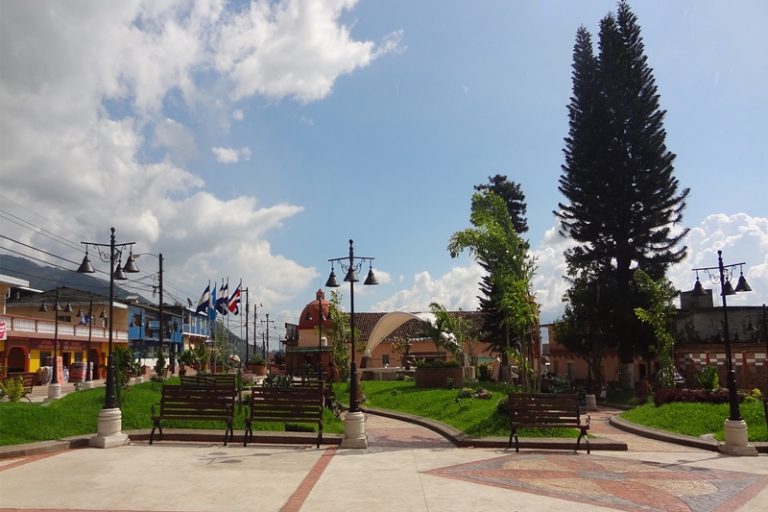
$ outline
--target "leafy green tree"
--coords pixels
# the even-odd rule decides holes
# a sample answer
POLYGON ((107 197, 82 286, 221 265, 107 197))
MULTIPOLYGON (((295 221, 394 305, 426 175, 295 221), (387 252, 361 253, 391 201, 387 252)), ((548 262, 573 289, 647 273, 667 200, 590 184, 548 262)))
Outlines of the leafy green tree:
POLYGON ((656 356, 656 360, 661 369, 659 374, 660 384, 666 387, 674 387, 674 350, 675 340, 670 331, 671 322, 676 313, 673 300, 679 293, 666 278, 654 280, 641 269, 635 271, 634 278, 638 289, 649 298, 649 307, 635 307, 635 314, 639 320, 652 328, 655 336, 655 343, 652 349, 656 356))
MULTIPOLYGON (((492 344, 500 345, 505 336, 505 330, 502 325, 504 316, 496 299, 499 295, 496 286, 491 278, 491 263, 486 261, 481 257, 477 257, 478 264, 487 272, 481 279, 480 285, 479 306, 483 314, 481 339, 492 344)), ((488 177, 489 183, 474 186, 475 190, 480 192, 487 191, 493 192, 503 200, 509 213, 513 228, 518 235, 528 231, 526 215, 527 207, 524 194, 519 184, 513 181, 508 180, 506 175, 497 175, 488 177)))
POLYGON ((673 176, 675 155, 666 148, 663 122, 666 112, 659 107, 659 96, 652 70, 648 65, 637 19, 626 2, 621 1, 616 15, 608 14, 600 23, 599 56, 593 56, 590 33, 582 27, 577 32, 573 55, 572 75, 573 93, 569 107, 569 133, 565 141, 565 163, 558 187, 567 200, 556 213, 561 223, 561 233, 574 239, 578 244, 566 252, 567 262, 576 269, 588 269, 616 286, 615 306, 603 321, 619 333, 619 353, 623 363, 630 363, 634 353, 644 350, 637 319, 634 314, 640 295, 635 288, 632 276, 633 268, 643 268, 654 280, 662 277, 669 266, 685 258, 687 248, 680 245, 688 230, 673 231, 673 226, 681 221, 689 189, 678 190, 678 180, 673 176))
POLYGON ((606 324, 605 319, 611 317, 611 308, 614 303, 613 290, 609 282, 601 282, 599 274, 584 271, 570 278, 571 285, 563 299, 566 304, 563 316, 555 324, 555 340, 583 359, 587 364, 589 371, 588 389, 591 393, 604 382, 603 367, 603 358, 617 347, 611 326, 606 324))
POLYGON ((464 343, 469 326, 467 321, 463 319, 454 313, 447 311, 444 306, 436 302, 433 302, 429 304, 430 311, 435 317, 435 324, 425 323, 425 333, 438 347, 442 348, 451 353, 456 360, 467 366, 464 349, 464 343))
POLYGON ((502 363, 506 368, 513 350, 513 339, 525 373, 524 383, 528 381, 528 371, 531 367, 530 350, 535 339, 533 332, 537 328, 538 309, 533 297, 530 284, 535 268, 534 263, 527 253, 528 245, 517 233, 503 199, 490 190, 474 193, 472 200, 471 221, 474 227, 454 233, 449 241, 448 249, 452 257, 456 257, 467 249, 476 259, 487 262, 491 281, 494 288, 493 300, 498 304, 498 310, 501 316, 500 326, 503 332, 502 343, 495 347, 502 355, 502 363))

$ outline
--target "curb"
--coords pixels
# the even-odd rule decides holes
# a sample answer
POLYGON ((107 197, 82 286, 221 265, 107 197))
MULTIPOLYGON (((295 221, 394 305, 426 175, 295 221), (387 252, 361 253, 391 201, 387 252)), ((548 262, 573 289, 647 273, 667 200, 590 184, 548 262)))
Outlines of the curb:
MULTIPOLYGON (((500 437, 474 438, 465 434, 450 426, 440 422, 405 413, 369 408, 363 409, 363 411, 370 414, 386 417, 423 426, 441 435, 458 447, 495 448, 509 449, 509 439, 500 437)), ((573 449, 575 441, 570 438, 532 438, 520 438, 518 445, 522 448, 549 449, 573 449)), ((606 439, 590 438, 589 442, 591 450, 614 451, 628 451, 628 445, 622 442, 606 439)))
MULTIPOLYGON (((626 421, 617 416, 611 416, 609 419, 609 424, 619 429, 639 436, 680 445, 712 451, 719 452, 722 445, 719 441, 694 437, 651 428, 626 421)), ((768 443, 764 442, 755 442, 749 443, 757 448, 758 453, 768 453, 768 443)))

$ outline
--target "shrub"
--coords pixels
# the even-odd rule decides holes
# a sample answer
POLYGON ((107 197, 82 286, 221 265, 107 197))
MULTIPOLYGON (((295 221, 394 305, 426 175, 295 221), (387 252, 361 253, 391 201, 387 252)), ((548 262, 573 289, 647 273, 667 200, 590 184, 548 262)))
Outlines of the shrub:
POLYGON ((654 402, 656 406, 660 406, 666 403, 675 402, 699 402, 719 404, 729 402, 728 391, 722 388, 714 390, 679 388, 658 389, 654 394, 654 402))
POLYGON ((700 371, 697 376, 697 380, 700 385, 706 390, 714 390, 718 388, 719 384, 719 377, 716 368, 711 366, 704 366, 700 371))
POLYGON ((25 396, 23 379, 19 377, 15 378, 8 378, 3 381, 0 381, 0 396, 6 395, 10 402, 17 402, 25 396))
POLYGON ((470 398, 474 395, 475 390, 471 388, 467 388, 465 387, 458 391, 457 395, 457 399, 461 399, 470 398))
POLYGON ((489 363, 481 363, 478 367, 478 380, 487 382, 492 380, 492 365, 489 363))

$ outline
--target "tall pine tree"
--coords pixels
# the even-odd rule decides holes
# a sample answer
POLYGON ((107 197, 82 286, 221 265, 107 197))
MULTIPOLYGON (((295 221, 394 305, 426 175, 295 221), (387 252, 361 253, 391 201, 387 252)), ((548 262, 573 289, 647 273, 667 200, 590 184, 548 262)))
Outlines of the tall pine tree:
POLYGON ((633 284, 632 276, 633 268, 641 268, 655 279, 663 276, 670 264, 682 261, 688 249, 680 244, 688 230, 672 231, 672 226, 681 221, 688 189, 678 191, 678 180, 673 176, 675 155, 666 148, 663 122, 665 111, 659 107, 659 97, 652 70, 648 65, 637 19, 625 1, 618 4, 617 15, 609 14, 600 22, 599 55, 594 56, 589 32, 582 27, 577 32, 573 55, 572 75, 573 93, 569 107, 569 133, 565 141, 565 161, 559 187, 568 202, 559 204, 558 216, 561 222, 561 233, 574 239, 578 245, 566 252, 566 259, 573 272, 589 268, 594 269, 615 285, 617 302, 605 322, 617 338, 622 363, 630 363, 633 354, 643 349, 633 311, 641 299, 633 284))

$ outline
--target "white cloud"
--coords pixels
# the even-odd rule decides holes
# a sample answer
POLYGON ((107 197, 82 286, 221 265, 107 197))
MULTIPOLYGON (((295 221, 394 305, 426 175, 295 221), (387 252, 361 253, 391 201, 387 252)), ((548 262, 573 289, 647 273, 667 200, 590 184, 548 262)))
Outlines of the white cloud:
MULTIPOLYGON (((744 262, 744 274, 753 291, 732 296, 728 300, 729 304, 751 305, 768 303, 768 217, 755 217, 742 213, 730 215, 720 213, 708 216, 698 225, 692 228, 686 240, 689 255, 686 260, 671 268, 667 276, 679 290, 690 290, 695 280, 692 268, 717 266, 717 249, 723 250, 725 264, 744 262)), ((411 286, 374 305, 373 309, 379 311, 405 310, 410 311, 424 311, 432 300, 440 302, 450 309, 474 310, 478 307, 479 283, 483 271, 476 263, 456 268, 434 280, 427 270, 415 275, 411 286)), ((562 297, 567 289, 568 283, 563 277, 567 271, 563 252, 573 245, 572 241, 559 235, 555 226, 546 231, 542 240, 532 248, 531 253, 536 259, 537 270, 533 280, 533 287, 536 298, 541 307, 541 321, 545 323, 553 321, 561 315, 563 310, 562 297)), ((739 276, 736 269, 734 280, 739 276)), ((706 276, 702 273, 702 281, 706 276)))
MULTIPOLYGON (((329 94, 336 78, 370 63, 381 52, 392 48, 390 42, 377 49, 373 43, 354 41, 338 19, 341 12, 354 6, 354 1, 321 2, 290 0, 282 2, 255 1, 243 12, 225 12, 225 1, 80 2, 72 4, 41 0, 36 2, 4 2, 0 19, 0 112, 0 172, 3 178, 2 194, 21 204, 35 205, 40 226, 75 240, 66 257, 79 258, 79 240, 108 240, 108 226, 115 225, 119 240, 136 240, 138 249, 165 253, 167 267, 177 275, 177 285, 194 289, 225 267, 230 275, 259 280, 259 296, 281 302, 307 285, 316 272, 273 252, 265 237, 303 209, 291 204, 258 205, 255 198, 245 196, 224 200, 204 191, 206 183, 183 165, 198 150, 190 128, 166 112, 169 106, 189 108, 192 120, 206 107, 223 113, 232 107, 225 98, 262 94, 272 99, 294 97, 307 102, 329 94), (205 74, 205 81, 196 81, 197 74, 205 74)), ((222 147, 213 152, 225 162, 251 159, 251 149, 222 147)), ((47 249, 51 241, 14 226, 19 239, 47 249)), ((231 117, 242 121, 244 111, 235 108, 231 117)))
POLYGON ((376 57, 398 49, 399 37, 395 34, 389 36, 378 49, 371 41, 353 41, 347 28, 337 22, 341 14, 355 5, 358 0, 289 0, 282 2, 270 2, 258 0, 251 3, 248 9, 233 15, 221 29, 213 45, 216 53, 214 59, 216 69, 230 78, 233 84, 231 96, 234 101, 254 94, 276 99, 292 97, 304 102, 318 100, 328 95, 339 76, 368 65, 376 57))
MULTIPOLYGON (((722 250, 724 265, 744 262, 744 274, 753 291, 728 297, 728 305, 751 305, 768 303, 768 217, 756 217, 743 213, 730 214, 718 213, 707 216, 699 225, 692 228, 686 240, 688 248, 688 258, 670 269, 669 278, 677 288, 684 291, 692 289, 695 279, 695 274, 691 268, 716 267, 718 263, 717 250, 722 250)), ((719 289, 719 284, 707 282, 708 275, 700 271, 700 278, 707 288, 719 289)), ((739 274, 736 268, 734 283, 739 274)), ((719 297, 718 293, 714 293, 715 300, 719 297)))
POLYGON ((217 147, 213 147, 212 151, 216 156, 218 161, 225 164, 232 163, 237 163, 239 160, 239 152, 235 149, 231 148, 217 147))
POLYGON ((242 159, 246 161, 249 161, 251 157, 251 150, 246 147, 240 149, 220 147, 213 147, 212 151, 216 156, 218 162, 226 164, 237 163, 242 159))
POLYGON ((172 119, 166 118, 158 121, 155 126, 154 143, 155 147, 164 147, 168 149, 169 154, 175 161, 180 162, 193 159, 197 156, 197 148, 194 134, 191 130, 180 123, 172 119))
POLYGON ((428 311, 430 302, 438 302, 450 310, 462 309, 467 310, 476 310, 479 304, 477 298, 478 292, 477 285, 483 274, 482 268, 475 263, 465 267, 458 266, 437 279, 433 279, 427 270, 414 275, 412 286, 408 289, 401 290, 394 295, 374 305, 372 309, 376 311, 428 311))

